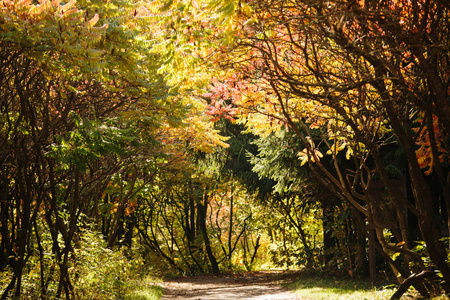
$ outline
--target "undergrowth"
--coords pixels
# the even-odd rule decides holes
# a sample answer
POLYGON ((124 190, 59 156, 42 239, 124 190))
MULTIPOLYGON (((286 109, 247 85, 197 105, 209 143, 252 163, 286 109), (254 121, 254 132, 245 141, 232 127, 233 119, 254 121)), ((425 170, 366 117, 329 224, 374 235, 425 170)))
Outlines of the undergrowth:
MULTIPOLYGON (((112 250, 107 248, 104 240, 101 235, 89 230, 84 230, 80 236, 79 243, 70 258, 69 273, 75 299, 100 300, 123 299, 128 300, 159 300, 162 294, 162 288, 154 284, 159 280, 150 275, 151 271, 144 262, 138 248, 126 248, 122 250, 112 250)), ((44 263, 39 263, 35 257, 30 257, 24 270, 22 289, 20 299, 26 300, 31 299, 52 299, 56 297, 59 274, 51 249, 51 243, 42 243, 45 251, 44 263), (45 294, 41 293, 42 277, 41 268, 45 268, 45 274, 49 274, 44 279, 46 286, 45 294)), ((12 277, 11 269, 5 269, 0 274, 0 295, 12 277)))

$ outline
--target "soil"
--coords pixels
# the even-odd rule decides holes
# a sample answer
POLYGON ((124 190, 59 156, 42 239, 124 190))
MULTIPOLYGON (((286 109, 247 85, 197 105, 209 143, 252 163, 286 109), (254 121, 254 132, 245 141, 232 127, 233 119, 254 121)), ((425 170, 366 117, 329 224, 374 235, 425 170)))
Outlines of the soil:
POLYGON ((189 277, 183 277, 174 279, 166 280, 162 285, 165 291, 162 300, 182 299, 201 300, 223 300, 227 299, 258 300, 268 299, 279 300, 288 300, 298 299, 295 294, 282 285, 291 282, 296 276, 296 272, 266 271, 264 272, 255 272, 239 274, 206 275, 189 277))

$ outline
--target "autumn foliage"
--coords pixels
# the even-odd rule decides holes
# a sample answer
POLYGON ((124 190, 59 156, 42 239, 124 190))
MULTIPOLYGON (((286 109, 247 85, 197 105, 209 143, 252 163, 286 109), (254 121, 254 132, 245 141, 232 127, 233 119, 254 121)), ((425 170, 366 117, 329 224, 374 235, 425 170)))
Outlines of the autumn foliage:
POLYGON ((368 270, 373 283, 377 277, 377 256, 385 261, 399 285, 395 300, 411 285, 425 297, 450 291, 450 273, 448 243, 450 227, 450 139, 449 4, 443 0, 294 0, 110 1, 6 0, 0 3, 0 120, 4 126, 0 128, 0 212, 1 218, 0 271, 4 272, 2 299, 22 296, 28 279, 36 278, 34 288, 44 298, 75 298, 81 283, 77 254, 91 231, 100 233, 108 249, 128 248, 139 240, 141 256, 156 264, 162 261, 176 273, 218 272, 235 268, 240 260, 247 271, 256 266, 260 248, 280 244, 270 253, 279 266, 292 265, 295 256, 307 268, 332 268, 332 251, 336 251, 335 269, 353 276, 365 276, 368 270), (321 226, 320 245, 314 234, 321 226), (353 249, 347 244, 351 236, 356 241, 353 249), (338 245, 346 245, 344 256, 338 245), (278 213, 265 217, 266 210, 278 213))
POLYGON ((446 247, 442 242, 447 236, 437 229, 444 223, 448 231, 448 209, 450 202, 448 189, 449 137, 449 84, 448 61, 449 40, 448 5, 442 1, 254 1, 234 3, 235 25, 230 33, 236 35, 232 43, 218 48, 216 62, 236 78, 229 89, 239 86, 239 92, 233 103, 241 109, 241 120, 255 133, 263 136, 287 126, 303 143, 303 148, 298 149, 298 156, 303 165, 307 163, 319 180, 345 202, 362 214, 366 220, 365 237, 370 239, 369 243, 381 243, 382 252, 401 282, 412 282, 423 295, 428 295, 427 288, 414 279, 415 273, 434 267, 442 273, 444 290, 449 291, 450 270, 447 262, 446 247), (394 145, 403 151, 412 195, 406 196, 395 183, 400 173, 385 156, 394 145), (432 264, 427 264, 414 250, 407 218, 408 214, 417 218, 422 237, 425 241, 432 264), (390 257, 391 251, 405 255, 403 263, 390 257), (390 230, 397 243, 385 238, 384 230, 390 230), (440 221, 434 223, 436 210, 441 211, 440 221), (438 190, 426 182, 430 179, 439 186, 438 190), (384 196, 377 191, 381 185, 386 192, 384 196), (369 233, 372 229, 376 232, 376 242, 369 233), (343 151, 349 163, 341 162, 343 151), (326 155, 331 156, 333 163, 327 164, 326 155))

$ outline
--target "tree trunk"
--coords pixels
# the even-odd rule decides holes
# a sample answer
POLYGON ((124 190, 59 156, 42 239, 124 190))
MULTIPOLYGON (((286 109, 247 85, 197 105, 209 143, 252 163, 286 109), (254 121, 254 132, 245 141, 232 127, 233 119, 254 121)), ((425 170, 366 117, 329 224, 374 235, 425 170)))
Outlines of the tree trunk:
POLYGON ((328 205, 323 208, 323 236, 324 250, 323 248, 324 254, 324 266, 326 269, 331 267, 330 264, 334 256, 333 252, 336 245, 335 240, 333 236, 334 234, 333 223, 334 209, 332 205, 328 205))
MULTIPOLYGON (((410 286, 419 284, 424 280, 427 278, 433 278, 439 281, 439 277, 431 270, 425 270, 418 274, 413 274, 401 283, 398 288, 396 292, 391 296, 390 300, 399 300, 402 296, 408 289, 410 286)), ((429 294, 428 296, 425 296, 425 298, 429 298, 429 294)))
POLYGON ((373 286, 375 285, 376 277, 376 258, 375 247, 374 243, 376 242, 375 239, 375 235, 374 230, 369 228, 368 231, 369 254, 369 274, 371 285, 373 286))
POLYGON ((234 203, 233 194, 233 189, 231 189, 230 206, 229 220, 228 239, 228 267, 231 271, 231 262, 233 250, 232 247, 232 243, 233 223, 233 208, 234 203))
POLYGON ((366 246, 366 238, 365 221, 364 216, 362 216, 360 212, 353 208, 351 213, 354 215, 354 219, 356 238, 356 247, 355 260, 354 275, 358 278, 362 278, 367 276, 367 271, 366 246))
MULTIPOLYGON (((207 207, 206 203, 206 199, 204 204, 201 199, 197 204, 198 208, 199 222, 200 229, 202 233, 203 238, 207 255, 211 265, 213 273, 218 273, 220 272, 217 260, 213 254, 208 234, 207 235, 206 220, 206 211, 207 207)), ((205 193, 204 195, 205 199, 207 196, 205 193)))

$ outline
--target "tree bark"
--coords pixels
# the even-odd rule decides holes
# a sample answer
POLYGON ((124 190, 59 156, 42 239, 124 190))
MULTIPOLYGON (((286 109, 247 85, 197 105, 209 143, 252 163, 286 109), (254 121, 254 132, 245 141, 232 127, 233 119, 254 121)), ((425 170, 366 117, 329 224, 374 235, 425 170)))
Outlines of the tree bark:
MULTIPOLYGON (((198 208, 198 215, 200 216, 199 221, 200 230, 201 230, 208 258, 210 262, 212 269, 213 273, 218 273, 220 272, 216 257, 213 254, 206 226, 206 211, 207 207, 206 203, 206 199, 204 200, 199 200, 197 204, 198 208)), ((207 196, 205 193, 204 195, 205 199, 207 196)))
MULTIPOLYGON (((418 274, 413 274, 402 282, 399 286, 396 292, 391 296, 390 300, 399 300, 403 294, 407 291, 409 287, 413 285, 417 285, 423 282, 423 280, 427 279, 428 278, 439 279, 437 275, 435 274, 433 270, 425 270, 418 274)), ((422 295, 427 298, 431 295, 422 295)))

